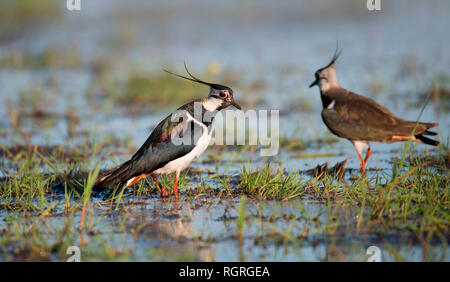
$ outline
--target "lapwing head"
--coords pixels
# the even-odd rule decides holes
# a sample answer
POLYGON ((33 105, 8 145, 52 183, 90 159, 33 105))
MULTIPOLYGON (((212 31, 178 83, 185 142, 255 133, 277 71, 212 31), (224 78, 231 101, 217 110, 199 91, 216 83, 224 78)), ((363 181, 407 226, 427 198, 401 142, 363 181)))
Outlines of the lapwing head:
POLYGON ((338 50, 337 46, 336 49, 332 59, 328 65, 320 69, 315 72, 315 80, 311 83, 310 88, 316 85, 320 88, 321 91, 327 91, 332 88, 337 87, 339 87, 335 65, 336 60, 338 59, 340 55, 342 50, 338 50))
POLYGON ((226 86, 218 84, 206 82, 199 79, 190 73, 185 63, 184 64, 186 71, 190 77, 187 77, 164 70, 170 74, 192 81, 206 85, 210 87, 210 92, 207 100, 214 101, 211 103, 215 105, 213 110, 220 110, 232 106, 240 110, 242 109, 240 105, 237 104, 234 100, 233 94, 233 90, 226 86))

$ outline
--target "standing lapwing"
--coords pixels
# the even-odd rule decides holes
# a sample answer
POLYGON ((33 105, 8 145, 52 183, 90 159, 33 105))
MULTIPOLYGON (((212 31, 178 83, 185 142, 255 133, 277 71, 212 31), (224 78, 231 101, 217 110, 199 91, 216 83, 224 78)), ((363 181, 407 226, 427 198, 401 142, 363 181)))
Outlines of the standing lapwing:
POLYGON ((310 88, 318 84, 320 90, 321 98, 323 106, 322 115, 323 121, 331 132, 340 137, 350 140, 353 144, 360 160, 360 170, 364 172, 366 163, 371 154, 371 149, 368 141, 384 142, 388 143, 402 141, 408 141, 413 133, 412 141, 426 144, 434 146, 440 146, 439 142, 426 137, 423 135, 437 135, 437 133, 427 130, 438 125, 438 123, 427 123, 410 121, 405 120, 397 117, 381 105, 370 99, 351 92, 343 88, 339 85, 335 68, 335 63, 340 54, 337 47, 335 53, 329 64, 315 72, 315 80, 310 86, 310 88), (367 147, 367 152, 365 158, 362 157, 362 150, 367 147))
POLYGON ((210 141, 212 133, 212 122, 217 112, 231 105, 238 109, 242 108, 234 101, 232 89, 226 86, 205 82, 192 75, 185 65, 186 71, 191 78, 165 71, 179 77, 209 86, 210 90, 208 98, 198 99, 184 105, 160 122, 137 152, 127 161, 98 179, 95 184, 95 188, 113 188, 119 186, 123 189, 130 186, 151 175, 159 188, 162 196, 168 196, 168 192, 159 182, 155 175, 175 173, 176 177, 173 186, 174 196, 178 197, 178 180, 180 172, 188 167, 192 161, 205 151, 210 141))

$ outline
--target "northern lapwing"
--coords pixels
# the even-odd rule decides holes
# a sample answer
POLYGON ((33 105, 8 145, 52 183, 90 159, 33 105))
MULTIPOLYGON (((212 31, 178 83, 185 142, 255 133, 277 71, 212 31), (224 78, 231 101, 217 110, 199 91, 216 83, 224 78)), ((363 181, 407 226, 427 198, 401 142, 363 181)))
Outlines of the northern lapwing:
POLYGON ((212 133, 212 122, 217 112, 231 105, 238 109, 242 109, 234 100, 232 89, 226 86, 206 82, 197 78, 191 74, 185 64, 185 68, 190 78, 164 70, 170 74, 195 82, 209 86, 209 97, 195 100, 184 105, 161 121, 152 132, 146 141, 130 159, 117 168, 110 171, 96 181, 95 187, 99 189, 120 187, 124 189, 151 175, 158 186, 163 197, 168 196, 168 192, 160 183, 155 175, 176 173, 173 188, 174 195, 178 198, 178 180, 180 172, 188 167, 191 162, 206 150, 209 144, 212 133))
POLYGON ((439 146, 440 142, 425 137, 425 135, 437 135, 437 133, 427 130, 438 125, 438 123, 428 123, 409 121, 397 117, 384 107, 372 100, 349 91, 339 85, 335 67, 335 63, 341 53, 337 48, 330 63, 326 66, 320 69, 315 72, 315 81, 308 87, 319 86, 323 108, 321 115, 323 121, 331 132, 340 137, 350 140, 353 144, 360 160, 360 170, 364 171, 367 162, 371 154, 370 141, 392 143, 390 142, 408 141, 413 134, 411 140, 415 142, 422 143, 434 146, 439 146), (362 158, 362 149, 367 148, 366 157, 362 158))

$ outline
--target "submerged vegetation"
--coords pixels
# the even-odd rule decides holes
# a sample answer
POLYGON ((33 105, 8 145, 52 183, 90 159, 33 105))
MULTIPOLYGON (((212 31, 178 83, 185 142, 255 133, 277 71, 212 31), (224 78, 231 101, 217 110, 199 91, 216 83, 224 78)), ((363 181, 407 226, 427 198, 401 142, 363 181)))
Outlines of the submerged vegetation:
POLYGON ((16 36, 21 31, 31 29, 59 18, 61 11, 59 4, 57 0, 43 0, 39 1, 29 0, 23 0, 19 1, 11 0, 4 0, 2 3, 2 8, 0 11, 0 41, 16 36))
MULTIPOLYGON (((92 98, 101 97, 106 97, 118 105, 126 106, 133 111, 144 112, 150 110, 159 110, 176 106, 180 106, 195 99, 204 98, 208 90, 198 84, 182 80, 161 70, 154 71, 136 70, 132 70, 122 77, 110 72, 101 72, 97 77, 96 83, 90 90, 88 95, 92 98)), ((218 76, 212 76, 210 72, 196 75, 206 81, 210 81, 230 86, 243 88, 255 93, 261 90, 264 86, 263 82, 256 80, 247 84, 239 84, 236 76, 232 72, 224 71, 218 76)), ((263 101, 254 98, 254 94, 243 98, 241 103, 245 106, 255 106, 263 101)), ((184 72, 179 73, 184 75, 184 72)))
MULTIPOLYGON (((305 248, 320 246, 330 249, 325 256, 316 253, 306 255, 305 260, 365 260, 365 247, 380 243, 389 260, 448 260, 449 246, 449 158, 448 141, 439 149, 416 152, 416 146, 397 152, 388 152, 388 165, 361 175, 354 169, 349 169, 345 151, 325 148, 339 145, 339 139, 315 128, 312 135, 282 136, 280 140, 281 156, 270 158, 258 157, 256 146, 212 146, 179 180, 181 196, 178 202, 172 197, 161 199, 156 185, 150 178, 112 196, 107 192, 92 190, 92 185, 101 168, 109 168, 118 164, 137 149, 130 141, 130 137, 103 137, 97 142, 88 137, 95 134, 80 126, 83 115, 71 110, 56 112, 51 110, 59 105, 51 96, 56 93, 64 99, 58 80, 50 78, 48 83, 20 92, 16 100, 6 101, 8 124, 0 133, 8 141, 0 146, 0 260, 65 260, 67 247, 78 246, 83 250, 83 260, 221 260, 215 249, 236 244, 238 256, 231 259, 246 260, 245 245, 254 259, 263 259, 272 247, 282 252, 287 260, 297 260, 305 248), (59 142, 38 146, 35 137, 42 138, 41 131, 57 129, 59 142), (318 162, 329 158, 343 160, 335 166, 318 162), (294 165, 305 160, 313 160, 302 171, 294 165), (421 250, 413 258, 409 256, 414 248, 421 250)), ((206 90, 195 84, 180 80, 161 71, 126 71, 122 76, 110 71, 110 62, 99 58, 94 63, 86 65, 74 55, 73 60, 61 63, 61 53, 45 53, 15 57, 3 57, 2 65, 11 68, 41 69, 68 68, 76 71, 87 69, 92 75, 86 98, 90 106, 108 116, 108 105, 115 110, 119 108, 132 112, 158 112, 164 107, 180 106, 190 99, 204 97, 206 90)), ((209 70, 201 75, 206 80, 216 79, 255 93, 264 89, 265 83, 261 81, 239 84, 237 78, 226 71, 217 76, 209 70)), ((159 181, 171 191, 173 176, 161 176, 159 181)), ((242 97, 252 107, 264 100, 242 97)), ((430 97, 445 102, 445 92, 430 97)), ((299 124, 295 131, 303 133, 303 125, 299 124)), ((441 86, 432 93, 446 88, 441 86)))
POLYGON ((135 108, 144 106, 156 109, 159 107, 166 107, 170 105, 183 105, 186 101, 194 99, 203 98, 204 94, 204 89, 199 89, 199 85, 179 80, 177 81, 174 77, 161 71, 157 73, 139 72, 132 72, 122 81, 106 81, 100 91, 106 96, 113 99, 116 103, 130 106, 135 108))
MULTIPOLYGON (((314 254, 318 260, 364 260, 367 245, 382 244, 388 260, 448 260, 449 223, 449 158, 448 141, 437 150, 416 152, 416 147, 405 146, 389 164, 390 168, 373 169, 365 176, 348 167, 348 158, 333 166, 314 162, 305 171, 292 167, 279 157, 267 159, 257 156, 257 146, 212 146, 179 180, 181 196, 178 202, 172 197, 161 199, 157 187, 150 178, 112 196, 105 192, 92 190, 92 183, 102 168, 112 167, 136 150, 128 136, 120 139, 102 137, 100 142, 90 139, 93 133, 79 128, 80 116, 73 112, 54 113, 50 108, 57 104, 40 86, 22 93, 15 102, 8 101, 7 113, 10 127, 2 129, 1 134, 9 136, 12 145, 0 145, 0 244, 0 260, 65 260, 67 247, 78 246, 83 249, 83 260, 218 260, 221 256, 213 251, 224 243, 238 246, 239 260, 245 260, 244 244, 254 249, 250 254, 259 254, 270 248, 280 249, 288 258, 298 258, 304 247, 322 245, 330 249, 326 256, 314 254), (62 136, 58 145, 33 145, 34 126, 44 129, 56 127, 62 119, 67 125, 67 134, 62 136), (417 247, 421 253, 411 258, 404 255, 417 247), (218 173, 220 167, 228 167, 232 172, 218 173), (26 130, 31 121, 31 130, 26 130)), ((140 111, 143 105, 158 107, 181 104, 188 99, 205 96, 198 85, 180 80, 162 72, 133 71, 119 79, 107 70, 108 62, 98 60, 87 68, 94 72, 93 87, 88 90, 87 100, 101 105, 106 101, 125 105, 126 109, 140 111)), ((328 132, 315 130, 313 136, 280 138, 280 149, 291 160, 345 158, 342 151, 324 151, 320 149, 335 145, 340 141, 328 132)), ((56 59, 43 60, 27 59, 22 66, 10 64, 17 67, 36 68, 57 66, 56 59)), ((159 181, 171 191, 174 176, 161 176, 159 181)), ((41 87, 58 93, 59 86, 57 82, 41 87)), ((227 77, 225 71, 223 81, 232 81, 233 77, 227 77)), ((210 80, 210 73, 201 75, 210 80)), ((305 260, 312 260, 309 254, 305 260)))
POLYGON ((33 69, 37 70, 42 69, 80 69, 83 65, 80 55, 76 49, 70 47, 65 49, 54 47, 50 47, 40 52, 23 52, 11 50, 7 52, 0 57, 0 65, 2 68, 13 69, 33 69))
MULTIPOLYGON (((162 254, 151 253, 138 255, 130 244, 124 250, 116 240, 160 240, 174 222, 179 220, 189 225, 194 211, 225 208, 225 215, 215 212, 217 220, 225 222, 234 218, 236 223, 235 234, 227 238, 220 235, 206 237, 181 231, 173 236, 180 246, 192 244, 193 252, 183 253, 172 259, 206 259, 195 249, 201 245, 208 245, 225 240, 235 240, 257 245, 295 246, 306 243, 319 235, 324 242, 335 242, 337 237, 345 245, 346 239, 370 235, 376 240, 393 236, 423 247, 422 260, 446 260, 450 218, 449 163, 449 151, 445 146, 433 154, 425 152, 413 153, 406 159, 400 174, 395 178, 381 172, 370 177, 363 175, 349 181, 350 172, 341 166, 346 176, 341 180, 333 177, 326 170, 315 176, 309 172, 288 170, 278 163, 268 163, 264 168, 254 169, 244 164, 239 174, 232 176, 211 174, 200 171, 183 173, 179 183, 182 193, 179 203, 171 197, 161 203, 167 211, 152 209, 148 210, 162 217, 153 223, 155 231, 148 233, 146 220, 136 226, 128 226, 130 218, 144 216, 139 213, 140 207, 152 205, 154 197, 160 197, 157 188, 150 180, 143 181, 113 198, 104 199, 102 194, 91 193, 92 181, 99 172, 96 158, 107 146, 87 141, 84 149, 71 148, 72 152, 91 151, 88 155, 68 155, 66 151, 57 148, 53 150, 35 149, 30 151, 2 148, 2 174, 11 176, 2 178, 0 184, 0 211, 6 224, 1 227, 0 260, 60 260, 66 258, 65 249, 72 245, 90 246, 84 256, 85 260, 136 259, 158 259, 162 254), (270 226, 255 233, 252 227, 254 223, 270 226), (429 246, 441 245, 442 250, 437 257, 434 249, 429 246), (279 208, 263 208, 273 202, 267 200, 275 200, 279 208), (111 216, 115 218, 112 229, 108 228, 111 216), (15 174, 6 173, 5 167, 13 169, 15 174), (319 210, 311 211, 308 207, 321 206, 319 210)), ((173 176, 161 177, 162 184, 171 187, 173 176)), ((393 250, 389 254, 400 260, 404 259, 393 250)), ((399 165, 398 161, 393 163, 393 168, 399 165)))

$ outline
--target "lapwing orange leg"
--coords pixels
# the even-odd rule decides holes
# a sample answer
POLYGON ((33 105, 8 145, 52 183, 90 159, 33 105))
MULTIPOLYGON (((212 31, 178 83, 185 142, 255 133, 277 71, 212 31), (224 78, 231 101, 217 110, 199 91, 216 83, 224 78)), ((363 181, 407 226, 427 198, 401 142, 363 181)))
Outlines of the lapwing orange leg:
POLYGON ((371 154, 371 150, 370 146, 367 150, 366 155, 364 159, 363 160, 362 155, 360 151, 357 151, 361 166, 360 167, 360 171, 363 172, 365 171, 365 166, 371 154))
POLYGON ((372 152, 370 146, 367 150, 366 155, 364 161, 365 165, 366 164, 369 158, 370 157, 372 152))
POLYGON ((365 162, 363 158, 362 157, 361 153, 358 151, 357 151, 359 159, 360 159, 360 171, 363 172, 365 171, 365 162))
POLYGON ((367 142, 361 141, 352 141, 353 144, 360 160, 360 171, 363 172, 365 171, 365 166, 371 154, 371 150, 369 145, 367 142), (364 159, 363 159, 362 155, 362 151, 365 146, 367 149, 366 155, 364 159))
POLYGON ((160 193, 162 197, 167 197, 168 195, 168 191, 162 186, 157 177, 153 174, 152 173, 152 178, 155 183, 156 181, 156 183, 158 186, 160 190, 160 193))
POLYGON ((178 198, 178 186, 177 188, 178 184, 178 177, 175 178, 177 179, 175 179, 173 187, 175 198, 178 198))
POLYGON ((366 155, 364 159, 362 158, 362 154, 358 151, 357 151, 360 161, 361 165, 360 167, 360 171, 363 172, 365 171, 365 166, 371 154, 371 150, 370 147, 369 147, 366 153, 366 155))
POLYGON ((179 173, 181 172, 177 171, 175 174, 175 178, 174 182, 173 187, 175 198, 178 198, 178 185, 179 173))

